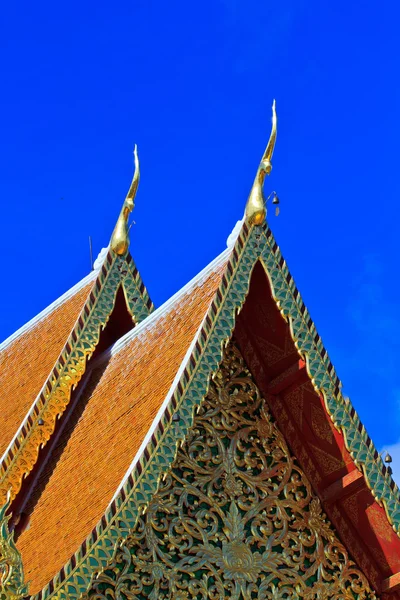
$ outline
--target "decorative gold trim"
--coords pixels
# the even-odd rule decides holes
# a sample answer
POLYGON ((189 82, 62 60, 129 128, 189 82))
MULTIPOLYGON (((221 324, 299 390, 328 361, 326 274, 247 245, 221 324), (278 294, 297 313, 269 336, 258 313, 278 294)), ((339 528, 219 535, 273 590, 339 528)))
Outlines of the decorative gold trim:
POLYGON ((257 261, 261 259, 268 274, 274 299, 282 315, 289 324, 292 337, 300 354, 307 362, 308 372, 315 388, 324 395, 331 418, 344 435, 346 446, 358 466, 369 476, 367 482, 378 501, 385 506, 390 521, 398 534, 400 526, 399 489, 377 461, 378 455, 350 403, 345 402, 340 393, 340 383, 320 338, 290 274, 271 231, 266 224, 250 228, 244 223, 231 254, 219 287, 204 319, 201 330, 195 340, 193 350, 168 405, 135 467, 94 530, 77 550, 73 557, 48 584, 35 596, 35 600, 78 600, 85 591, 95 573, 103 571, 113 556, 115 545, 119 540, 126 538, 157 492, 160 481, 164 478, 193 422, 194 413, 207 393, 212 375, 218 370, 224 348, 232 334, 237 314, 245 302, 253 269, 257 261))
POLYGON ((8 491, 6 502, 0 510, 0 600, 20 600, 28 595, 28 586, 24 582, 24 574, 22 560, 21 556, 14 542, 14 533, 9 531, 8 525, 11 515, 6 515, 11 503, 11 495, 8 491))
POLYGON ((146 318, 154 308, 130 255, 121 257, 109 251, 107 255, 72 331, 49 377, 45 383, 35 403, 24 420, 22 426, 5 455, 0 466, 0 503, 5 501, 9 489, 12 501, 20 489, 24 477, 28 475, 36 463, 40 449, 44 447, 53 434, 57 419, 61 417, 69 403, 72 391, 78 384, 86 369, 87 360, 91 357, 99 341, 101 332, 105 327, 113 309, 118 288, 122 283, 129 311, 135 324, 146 318))
POLYGON ((116 547, 115 554, 104 570, 94 578, 82 600, 116 598, 155 599, 159 600, 210 598, 295 598, 307 600, 320 600, 330 598, 377 600, 365 575, 351 559, 327 517, 306 476, 290 452, 283 434, 278 428, 237 346, 230 342, 224 353, 224 358, 194 419, 193 424, 157 492, 127 538, 116 547))
POLYGON ((187 363, 181 378, 165 411, 147 446, 129 477, 99 522, 73 556, 54 578, 36 595, 35 599, 53 598, 59 600, 78 600, 87 587, 93 573, 101 570, 112 557, 115 543, 119 537, 126 537, 134 526, 138 515, 145 509, 152 495, 156 493, 160 478, 175 458, 177 450, 192 423, 195 407, 199 406, 208 388, 211 374, 217 370, 221 359, 224 345, 229 338, 234 325, 236 312, 244 301, 242 294, 247 287, 248 278, 253 266, 245 257, 247 246, 250 240, 249 231, 245 223, 233 248, 218 290, 196 339, 196 343, 191 357, 187 363), (179 414, 178 429, 172 419, 173 413, 179 414), (235 280, 240 285, 240 290, 234 287, 235 280), (219 327, 219 321, 223 324, 219 327))
POLYGON ((266 216, 266 202, 263 193, 263 189, 265 177, 271 173, 272 167, 272 158, 277 136, 277 118, 275 104, 275 99, 272 106, 272 127, 269 141, 259 166, 257 172, 246 206, 245 214, 246 220, 250 225, 258 225, 264 223, 266 216))
POLYGON ((138 188, 140 177, 140 168, 137 150, 137 146, 135 144, 134 154, 135 169, 133 179, 127 195, 122 207, 120 214, 111 238, 110 246, 114 253, 118 255, 124 255, 128 250, 130 241, 128 223, 129 216, 134 207, 134 201, 138 188))

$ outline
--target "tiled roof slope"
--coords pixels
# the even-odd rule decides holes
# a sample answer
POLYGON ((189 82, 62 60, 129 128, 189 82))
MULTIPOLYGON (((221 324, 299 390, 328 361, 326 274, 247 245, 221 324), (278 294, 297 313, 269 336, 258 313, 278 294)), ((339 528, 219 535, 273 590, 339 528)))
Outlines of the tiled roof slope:
POLYGON ((20 537, 17 544, 22 554, 26 580, 31 582, 30 593, 36 593, 56 574, 98 522, 107 508, 144 439, 171 386, 192 341, 205 315, 221 279, 226 263, 226 252, 208 271, 186 287, 173 299, 157 311, 115 345, 109 356, 99 358, 92 368, 92 374, 77 403, 75 413, 69 422, 68 429, 62 433, 51 462, 46 465, 31 501, 32 514, 29 528, 20 537))
MULTIPOLYGON (((108 323, 116 302, 119 290, 123 290, 124 301, 129 313, 132 324, 138 324, 150 314, 154 308, 130 253, 120 256, 106 249, 102 260, 93 274, 88 277, 90 281, 90 289, 73 320, 73 325, 66 329, 62 339, 64 343, 53 362, 51 372, 47 371, 41 381, 42 386, 34 401, 25 414, 12 440, 7 439, 8 446, 1 458, 0 469, 0 505, 4 503, 9 490, 13 501, 19 492, 23 481, 36 465, 40 452, 52 437, 57 423, 69 404, 72 391, 78 384, 86 370, 86 362, 93 354, 108 323)), ((46 310, 46 321, 52 313, 46 310)), ((26 367, 33 372, 32 365, 26 367)), ((39 348, 36 341, 35 346, 39 348)))
POLYGON ((91 289, 94 277, 86 278, 84 286, 78 286, 68 293, 51 307, 10 338, 0 345, 0 412, 2 416, 0 442, 0 457, 2 456, 29 409, 36 398, 55 363, 91 289))
MULTIPOLYGON (((210 377, 216 372, 221 361, 224 347, 231 337, 234 330, 237 315, 243 306, 249 289, 250 278, 257 261, 261 261, 270 284, 272 296, 283 318, 290 327, 291 336, 315 391, 323 401, 327 412, 337 429, 343 436, 346 449, 350 454, 377 502, 385 509, 384 526, 400 531, 400 514, 399 491, 379 459, 378 454, 349 401, 342 396, 340 382, 319 336, 290 274, 270 229, 266 224, 248 227, 244 222, 229 256, 224 272, 206 314, 196 332, 168 393, 149 430, 135 461, 131 465, 121 487, 93 531, 57 575, 34 597, 38 599, 77 600, 87 593, 92 578, 103 571, 114 553, 115 545, 126 538, 158 489, 160 479, 166 475, 176 455, 177 446, 183 441, 192 424, 196 407, 200 406, 208 388, 210 377)), ((158 365, 154 364, 152 386, 159 386, 158 365)), ((49 513, 43 513, 44 527, 49 513)))

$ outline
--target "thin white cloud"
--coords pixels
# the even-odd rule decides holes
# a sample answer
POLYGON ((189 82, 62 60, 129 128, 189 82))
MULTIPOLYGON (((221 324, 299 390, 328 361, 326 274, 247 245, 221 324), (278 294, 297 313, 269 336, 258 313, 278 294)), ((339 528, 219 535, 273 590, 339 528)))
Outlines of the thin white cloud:
POLYGON ((371 359, 368 365, 368 373, 381 379, 384 387, 390 387, 397 380, 398 364, 400 357, 400 319, 398 318, 397 299, 385 297, 384 290, 386 286, 384 284, 390 276, 386 271, 384 258, 376 254, 369 254, 364 257, 362 270, 359 275, 355 278, 353 291, 349 295, 348 314, 358 333, 361 349, 371 348, 371 359))

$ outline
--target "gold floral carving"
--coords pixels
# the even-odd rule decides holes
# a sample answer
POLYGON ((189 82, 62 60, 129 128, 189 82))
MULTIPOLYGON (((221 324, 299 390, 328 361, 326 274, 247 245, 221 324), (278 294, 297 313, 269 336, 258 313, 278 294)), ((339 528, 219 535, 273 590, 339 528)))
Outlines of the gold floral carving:
POLYGON ((300 429, 302 429, 303 425, 304 403, 304 391, 302 386, 300 386, 286 393, 285 394, 285 400, 290 408, 290 409, 293 414, 300 429))
POLYGON ((84 599, 214 600, 225 598, 248 600, 296 599, 317 600, 332 599, 371 600, 376 598, 366 578, 351 560, 321 508, 320 501, 313 493, 309 482, 288 449, 284 437, 277 427, 237 348, 230 343, 221 367, 211 382, 208 393, 198 411, 193 425, 170 470, 129 536, 116 547, 113 559, 104 571, 95 576, 84 599))
POLYGON ((10 494, 8 494, 7 501, 0 510, 0 600, 20 600, 28 594, 28 588, 24 583, 24 576, 21 556, 15 545, 13 537, 13 532, 9 532, 8 523, 10 516, 5 514, 10 506, 10 494))
POLYGON ((312 428, 316 435, 322 440, 326 441, 330 444, 332 444, 334 439, 333 432, 333 425, 331 425, 331 421, 326 418, 326 415, 322 409, 314 405, 311 405, 311 420, 312 428))
POLYGON ((395 537, 393 530, 387 527, 387 520, 386 515, 382 509, 374 503, 369 506, 366 510, 367 517, 371 524, 371 528, 376 532, 377 536, 383 540, 387 543, 393 542, 395 537))
POLYGON ((309 448, 311 448, 313 453, 322 472, 323 476, 327 476, 340 470, 344 468, 345 464, 344 460, 338 458, 330 453, 325 451, 317 445, 309 443, 309 448))

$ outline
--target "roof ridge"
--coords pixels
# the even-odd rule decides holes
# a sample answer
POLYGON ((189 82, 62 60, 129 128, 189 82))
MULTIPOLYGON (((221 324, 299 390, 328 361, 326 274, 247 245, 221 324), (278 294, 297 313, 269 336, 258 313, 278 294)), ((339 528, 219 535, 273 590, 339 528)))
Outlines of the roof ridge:
POLYGON ((24 477, 30 473, 38 458, 40 448, 43 448, 53 435, 57 419, 60 418, 70 401, 72 390, 77 386, 86 370, 88 357, 92 355, 99 341, 101 332, 105 327, 113 310, 118 289, 123 285, 127 307, 135 324, 140 323, 154 308, 134 262, 129 252, 122 257, 108 249, 99 267, 87 281, 94 281, 73 327, 63 346, 57 359, 43 385, 0 460, 0 500, 11 489, 12 500, 18 494, 24 477))
MULTIPOLYGON (((162 418, 181 379, 195 347, 204 325, 209 310, 207 309, 201 322, 193 337, 193 338, 177 371, 170 387, 156 415, 153 420, 147 433, 127 470, 108 506, 106 510, 110 507, 115 499, 120 493, 151 439, 162 418)), ((229 256, 228 247, 220 256, 224 255, 227 257, 229 256)), ((210 304, 211 306, 212 299, 211 298, 210 304)))
POLYGON ((363 472, 366 484, 379 504, 385 508, 386 518, 400 537, 399 489, 377 458, 377 453, 349 400, 345 400, 341 392, 341 384, 325 349, 268 225, 248 225, 244 222, 229 258, 219 286, 181 364, 173 383, 147 433, 145 439, 110 504, 99 522, 65 566, 33 599, 39 600, 64 598, 66 588, 71 600, 80 598, 82 593, 87 592, 91 577, 104 568, 111 556, 116 543, 127 536, 173 462, 178 444, 185 438, 191 425, 194 413, 207 392, 209 379, 218 367, 227 341, 232 337, 237 315, 243 305, 248 292, 252 270, 257 261, 261 262, 270 283, 273 300, 288 325, 298 353, 305 360, 308 375, 315 390, 323 398, 328 414, 343 437, 345 446, 358 469, 363 472), (95 557, 96 567, 92 568, 91 557, 95 557))
MULTIPOLYGON (((88 274, 28 321, 0 343, 0 352, 6 348, 20 336, 28 331, 57 308, 74 295, 94 278, 98 273, 102 266, 109 247, 109 246, 102 248, 99 253, 93 264, 93 270, 88 274)), ((203 275, 209 267, 211 268, 218 259, 233 247, 244 219, 242 217, 236 224, 227 239, 227 248, 186 284, 158 308, 152 315, 163 307, 169 302, 175 301, 175 297, 184 292, 184 288, 194 283, 197 278, 203 275)), ((124 335, 121 340, 125 337, 124 335)))
POLYGON ((200 284, 205 277, 218 266, 223 264, 232 251, 232 247, 228 247, 209 263, 195 276, 161 305, 135 327, 120 338, 93 361, 91 368, 99 366, 104 361, 113 356, 123 349, 130 341, 147 330, 153 322, 157 320, 169 311, 177 301, 199 284, 200 284))
POLYGON ((0 352, 2 351, 23 334, 32 329, 35 325, 41 321, 75 294, 93 280, 94 280, 98 273, 99 267, 88 274, 41 311, 19 328, 13 333, 0 343, 0 352))
POLYGON ((109 249, 109 246, 101 249, 97 257, 94 262, 92 271, 85 276, 41 311, 33 317, 0 343, 0 352, 17 339, 21 335, 25 333, 60 306, 67 300, 73 296, 93 279, 95 278, 102 266, 109 249))
MULTIPOLYGON (((35 600, 56 596, 58 591, 71 577, 75 581, 69 588, 70 599, 78 598, 86 584, 83 578, 77 572, 81 564, 91 553, 96 545, 104 540, 107 546, 101 553, 99 569, 108 555, 108 542, 104 533, 114 518, 125 506, 131 493, 135 493, 133 471, 143 475, 147 467, 147 463, 158 445, 160 438, 166 438, 173 414, 182 408, 182 398, 185 394, 192 379, 198 374, 205 385, 204 373, 197 370, 207 346, 212 352, 216 347, 222 352, 223 348, 221 343, 208 345, 220 312, 223 308, 226 296, 231 294, 234 299, 229 304, 224 320, 234 323, 235 316, 234 303, 238 301, 239 295, 231 287, 250 237, 247 225, 244 221, 234 244, 226 249, 160 308, 166 309, 182 291, 187 290, 209 270, 227 258, 226 266, 222 273, 219 285, 205 313, 200 326, 196 331, 178 370, 146 437, 147 446, 142 453, 137 453, 117 490, 116 494, 99 522, 73 556, 55 577, 39 592, 34 596, 35 600), (75 575, 79 578, 80 583, 76 584, 75 575)), ((176 440, 166 440, 164 466, 169 462, 176 446, 176 440)), ((141 502, 135 502, 135 509, 122 517, 123 529, 127 531, 128 523, 136 517, 136 512, 141 502)), ((193 410, 184 408, 185 415, 180 417, 180 429, 185 432, 193 410)), ((199 390, 197 390, 195 402, 199 404, 201 400, 199 390)), ((218 338, 225 333, 221 327, 216 334, 218 338)), ((155 475, 150 488, 157 484, 158 479, 155 475)), ((251 269, 247 261, 245 269, 251 269)), ((207 370, 213 368, 207 363, 207 370)), ((212 362, 220 362, 214 357, 212 362)))

